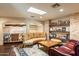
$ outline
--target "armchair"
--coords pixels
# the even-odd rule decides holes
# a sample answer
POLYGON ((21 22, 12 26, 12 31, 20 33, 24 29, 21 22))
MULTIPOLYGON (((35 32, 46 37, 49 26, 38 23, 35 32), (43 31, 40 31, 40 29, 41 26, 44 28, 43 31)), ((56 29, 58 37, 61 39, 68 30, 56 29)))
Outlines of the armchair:
POLYGON ((49 55, 52 56, 70 56, 78 54, 78 53, 75 52, 78 51, 79 51, 79 50, 75 49, 78 48, 79 48, 79 46, 77 46, 78 41, 74 40, 70 40, 66 42, 67 43, 59 47, 51 48, 49 50, 49 55))

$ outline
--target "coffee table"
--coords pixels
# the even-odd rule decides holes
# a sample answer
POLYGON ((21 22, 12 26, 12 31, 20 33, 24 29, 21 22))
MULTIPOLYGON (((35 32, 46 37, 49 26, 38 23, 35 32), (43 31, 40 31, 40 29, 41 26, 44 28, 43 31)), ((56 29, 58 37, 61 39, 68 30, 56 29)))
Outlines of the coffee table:
POLYGON ((48 53, 49 53, 49 49, 52 47, 57 45, 61 43, 59 42, 49 40, 46 40, 38 42, 38 47, 39 49, 39 45, 40 45, 46 48, 47 52, 48 53))

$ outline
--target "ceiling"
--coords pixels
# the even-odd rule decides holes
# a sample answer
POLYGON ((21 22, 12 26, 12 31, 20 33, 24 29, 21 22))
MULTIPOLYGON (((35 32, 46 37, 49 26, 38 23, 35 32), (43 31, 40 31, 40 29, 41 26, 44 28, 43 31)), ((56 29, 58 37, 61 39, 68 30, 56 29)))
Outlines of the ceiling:
POLYGON ((11 3, 13 4, 9 3, 11 4, 6 3, 4 4, 5 3, 0 3, 0 16, 9 17, 23 17, 27 19, 33 19, 43 21, 56 18, 60 17, 74 13, 79 12, 79 4, 75 3, 60 3, 61 6, 57 8, 52 8, 51 6, 55 3, 11 3), (44 11, 48 13, 44 15, 42 15, 42 18, 40 18, 41 15, 36 14, 28 12, 27 13, 27 9, 30 7, 35 7, 36 8, 44 11), (60 10, 61 8, 65 10, 63 12, 59 12, 59 8, 60 10), (35 17, 30 17, 33 16, 35 17))

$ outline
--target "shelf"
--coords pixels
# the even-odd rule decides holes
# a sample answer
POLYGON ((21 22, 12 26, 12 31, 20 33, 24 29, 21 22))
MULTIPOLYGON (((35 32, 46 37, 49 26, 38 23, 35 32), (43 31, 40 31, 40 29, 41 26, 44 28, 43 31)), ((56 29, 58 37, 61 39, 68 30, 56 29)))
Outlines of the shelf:
POLYGON ((59 20, 53 20, 55 21, 51 20, 49 22, 49 35, 50 33, 49 37, 50 39, 54 38, 58 38, 62 40, 64 43, 66 40, 63 41, 62 38, 69 39, 70 39, 70 30, 69 32, 70 26, 70 20, 65 20, 59 19, 61 20, 57 19, 59 20))
POLYGON ((5 26, 26 26, 26 24, 5 24, 5 26))
POLYGON ((51 27, 69 27, 71 25, 48 25, 51 27))
POLYGON ((53 32, 65 34, 69 34, 71 32, 64 31, 66 32, 62 31, 50 31, 48 32, 53 32))
POLYGON ((3 43, 11 43, 20 42, 24 42, 22 41, 6 41, 3 43))

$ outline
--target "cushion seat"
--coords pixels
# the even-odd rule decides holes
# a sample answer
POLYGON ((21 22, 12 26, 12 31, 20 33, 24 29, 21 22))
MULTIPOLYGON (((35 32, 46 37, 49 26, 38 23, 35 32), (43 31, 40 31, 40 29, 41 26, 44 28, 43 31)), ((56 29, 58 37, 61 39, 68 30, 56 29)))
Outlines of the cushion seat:
POLYGON ((71 50, 70 48, 63 46, 59 47, 61 48, 54 48, 57 50, 61 52, 62 53, 68 54, 72 55, 75 54, 74 50, 71 50))
POLYGON ((58 42, 63 42, 59 39, 51 39, 51 41, 58 42))
POLYGON ((32 38, 34 39, 27 40, 23 42, 25 45, 32 45, 40 41, 45 40, 45 38, 32 38))

